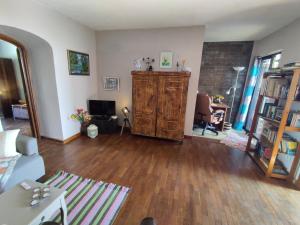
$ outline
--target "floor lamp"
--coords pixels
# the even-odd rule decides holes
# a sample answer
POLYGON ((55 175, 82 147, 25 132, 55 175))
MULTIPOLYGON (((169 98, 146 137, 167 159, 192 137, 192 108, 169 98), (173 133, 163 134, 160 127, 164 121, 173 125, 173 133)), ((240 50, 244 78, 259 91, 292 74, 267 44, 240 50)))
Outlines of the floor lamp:
POLYGON ((124 116, 123 122, 120 134, 120 137, 123 133, 124 127, 127 127, 127 124, 131 130, 131 125, 129 119, 129 114, 130 112, 128 108, 126 107, 122 108, 121 110, 124 116))
POLYGON ((236 92, 238 81, 239 76, 241 72, 246 68, 244 67, 233 67, 233 68, 237 73, 234 86, 231 86, 226 92, 227 95, 230 95, 232 88, 233 90, 232 99, 230 108, 230 112, 228 121, 226 126, 229 128, 233 127, 232 126, 231 121, 232 112, 235 99, 236 92))

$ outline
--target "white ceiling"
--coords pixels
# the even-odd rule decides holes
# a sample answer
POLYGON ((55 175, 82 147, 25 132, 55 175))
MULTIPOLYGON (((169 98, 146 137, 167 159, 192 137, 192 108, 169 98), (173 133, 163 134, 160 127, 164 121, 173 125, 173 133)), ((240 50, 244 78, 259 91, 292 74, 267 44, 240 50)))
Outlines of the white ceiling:
POLYGON ((96 30, 132 29, 141 28, 152 28, 201 25, 206 25, 206 41, 229 41, 258 40, 270 34, 300 17, 300 0, 35 0, 50 7, 75 20, 96 30))

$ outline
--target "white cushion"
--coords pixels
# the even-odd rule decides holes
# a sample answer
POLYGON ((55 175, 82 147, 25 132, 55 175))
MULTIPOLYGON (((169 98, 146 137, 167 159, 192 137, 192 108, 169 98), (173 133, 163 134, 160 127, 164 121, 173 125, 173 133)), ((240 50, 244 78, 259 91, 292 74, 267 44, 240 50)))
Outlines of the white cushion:
POLYGON ((18 129, 16 130, 9 130, 0 132, 0 157, 10 157, 19 155, 16 148, 16 139, 20 130, 18 129))

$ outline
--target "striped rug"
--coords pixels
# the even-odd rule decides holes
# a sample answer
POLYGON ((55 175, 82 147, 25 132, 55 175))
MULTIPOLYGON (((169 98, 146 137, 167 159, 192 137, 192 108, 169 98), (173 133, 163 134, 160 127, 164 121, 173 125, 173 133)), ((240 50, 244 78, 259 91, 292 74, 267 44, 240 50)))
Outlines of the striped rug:
MULTIPOLYGON (((99 182, 62 171, 59 172, 44 183, 54 187, 65 189, 67 193, 65 197, 68 211, 68 215, 67 218, 69 225, 111 225, 114 221, 121 207, 125 201, 130 190, 130 188, 125 187, 110 183, 107 183, 100 181, 99 182)), ((60 223, 61 218, 59 212, 53 217, 53 221, 60 223)))

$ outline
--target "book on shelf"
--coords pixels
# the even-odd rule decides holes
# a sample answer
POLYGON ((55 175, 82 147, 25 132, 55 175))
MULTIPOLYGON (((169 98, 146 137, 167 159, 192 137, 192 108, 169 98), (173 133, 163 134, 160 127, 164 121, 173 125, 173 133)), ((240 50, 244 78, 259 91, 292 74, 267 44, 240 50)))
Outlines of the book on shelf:
POLYGON ((275 99, 273 98, 265 97, 263 98, 262 99, 262 100, 259 111, 260 114, 263 114, 266 104, 271 104, 275 105, 275 99))
POLYGON ((262 135, 263 129, 268 122, 265 120, 259 117, 258 120, 256 128, 255 136, 260 139, 262 135))
POLYGON ((288 80, 284 78, 278 78, 268 77, 262 80, 261 89, 260 94, 263 95, 270 97, 279 98, 285 98, 287 97, 288 89, 288 80))
POLYGON ((293 63, 288 63, 283 66, 284 67, 300 67, 300 62, 291 62, 293 63))
POLYGON ((261 136, 265 138, 267 138, 265 139, 269 141, 267 142, 274 143, 274 140, 275 142, 277 136, 278 128, 269 123, 267 124, 265 124, 265 126, 263 128, 261 136))
POLYGON ((298 84, 297 86, 294 98, 295 101, 300 101, 300 87, 298 84))
POLYGON ((281 141, 279 148, 279 152, 289 155, 295 155, 297 150, 298 142, 289 136, 290 135, 285 134, 284 135, 281 141))
POLYGON ((300 128, 300 112, 290 112, 288 118, 287 124, 292 127, 300 128))
MULTIPOLYGON (((279 106, 274 103, 273 104, 274 98, 273 101, 266 97, 266 98, 265 102, 264 99, 261 104, 258 112, 260 116, 276 121, 280 122, 281 121, 284 109, 282 106, 279 106)), ((300 128, 300 112, 298 111, 290 111, 288 115, 287 121, 286 125, 289 126, 293 127, 300 128)))

